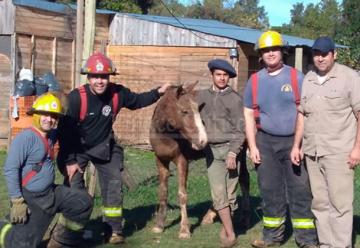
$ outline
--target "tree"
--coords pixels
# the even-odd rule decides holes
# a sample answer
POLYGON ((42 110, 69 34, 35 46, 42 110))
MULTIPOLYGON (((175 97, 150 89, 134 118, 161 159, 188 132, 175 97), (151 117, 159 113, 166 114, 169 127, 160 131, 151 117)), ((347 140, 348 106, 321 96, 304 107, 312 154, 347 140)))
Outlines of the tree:
POLYGON ((266 13, 264 7, 258 7, 259 0, 240 0, 236 1, 226 0, 206 0, 202 1, 198 1, 194 3, 187 7, 185 15, 188 17, 196 18, 209 19, 213 19, 236 25, 247 27, 258 28, 267 28, 269 24, 268 18, 266 13))
POLYGON ((264 7, 258 7, 259 1, 257 0, 240 0, 234 3, 232 7, 226 8, 225 9, 222 20, 227 23, 229 23, 245 27, 257 28, 261 29, 266 28, 270 25, 269 24, 268 18, 266 13, 264 7))
POLYGON ((304 9, 304 5, 302 3, 298 3, 294 4, 290 12, 291 14, 291 20, 289 24, 284 24, 280 29, 281 32, 292 35, 308 38, 314 39, 321 35, 328 35, 334 37, 336 28, 341 19, 341 14, 339 6, 336 0, 322 0, 317 4, 308 4, 304 9))
MULTIPOLYGON (((99 8, 117 11, 121 12, 134 13, 138 13, 147 14, 149 9, 153 4, 155 0, 97 0, 96 7, 99 8)), ((47 0, 51 2, 66 3, 75 3, 78 1, 74 0, 47 0)))
POLYGON ((149 10, 149 14, 164 16, 171 16, 172 14, 179 17, 184 17, 186 16, 187 8, 176 0, 163 0, 161 1, 155 1, 153 5, 149 10), (169 11, 170 9, 171 13, 169 11))
POLYGON ((360 1, 356 0, 344 0, 342 6, 343 7, 341 24, 337 27, 335 39, 338 43, 346 45, 350 48, 341 50, 338 57, 339 61, 348 65, 360 71, 360 8, 360 1))
POLYGON ((98 0, 97 3, 97 7, 99 8, 112 10, 120 12, 134 13, 138 13, 147 14, 154 1, 152 0, 98 0))

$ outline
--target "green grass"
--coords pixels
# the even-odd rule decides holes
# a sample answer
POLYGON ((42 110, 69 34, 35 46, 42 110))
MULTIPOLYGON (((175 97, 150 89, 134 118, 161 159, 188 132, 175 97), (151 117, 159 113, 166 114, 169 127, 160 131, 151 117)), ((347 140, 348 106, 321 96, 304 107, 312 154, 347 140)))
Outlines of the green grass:
MULTIPOLYGON (((120 247, 169 247, 173 248, 180 247, 207 247, 205 248, 219 247, 219 232, 221 225, 219 221, 212 225, 204 226, 200 226, 200 222, 202 217, 211 205, 211 200, 205 165, 203 160, 194 162, 190 165, 188 183, 188 212, 192 235, 190 240, 178 240, 178 235, 180 218, 180 214, 177 199, 177 177, 175 168, 172 164, 171 171, 171 176, 169 180, 169 207, 165 231, 161 234, 155 234, 150 231, 154 223, 154 216, 157 204, 157 190, 158 184, 156 167, 154 161, 153 153, 146 151, 142 151, 127 147, 125 150, 125 164, 138 186, 134 191, 128 191, 125 187, 124 194, 124 205, 125 227, 124 231, 127 238, 126 243, 120 247)), ((235 214, 235 220, 234 222, 239 242, 237 247, 250 247, 250 242, 256 238, 261 238, 261 231, 262 227, 260 219, 260 212, 257 210, 260 202, 259 194, 257 186, 255 171, 249 166, 251 177, 251 199, 252 205, 251 226, 249 230, 244 230, 240 227, 239 216, 235 214)), ((90 222, 86 227, 93 232, 93 239, 91 243, 97 244, 96 247, 115 247, 108 245, 101 245, 102 235, 101 216, 100 209, 101 199, 98 192, 95 198, 95 208, 90 222)), ((6 189, 2 168, 6 154, 5 152, 0 152, 0 166, 1 170, 0 177, 0 218, 3 218, 8 212, 8 205, 6 189)), ((359 238, 360 226, 359 220, 360 212, 360 182, 357 178, 355 182, 355 217, 354 230, 356 241, 355 247, 360 247, 360 236, 359 238)), ((296 247, 293 236, 289 236, 287 241, 282 247, 289 248, 296 247)), ((359 172, 356 172, 356 178, 360 177, 359 172)), ((61 180, 59 174, 57 181, 61 180)))

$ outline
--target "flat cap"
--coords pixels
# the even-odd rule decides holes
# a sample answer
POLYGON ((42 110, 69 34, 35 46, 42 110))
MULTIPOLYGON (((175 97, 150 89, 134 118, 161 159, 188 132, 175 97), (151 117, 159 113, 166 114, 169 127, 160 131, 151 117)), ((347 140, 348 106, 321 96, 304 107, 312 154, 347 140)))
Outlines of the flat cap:
POLYGON ((335 49, 335 44, 333 40, 329 37, 327 36, 323 36, 318 38, 317 38, 314 43, 312 47, 312 50, 317 50, 322 52, 327 53, 330 51, 336 50, 335 49))
POLYGON ((222 70, 228 73, 230 78, 233 78, 237 76, 237 74, 234 68, 228 61, 221 59, 214 59, 210 61, 209 60, 208 67, 210 71, 212 71, 216 69, 222 70))

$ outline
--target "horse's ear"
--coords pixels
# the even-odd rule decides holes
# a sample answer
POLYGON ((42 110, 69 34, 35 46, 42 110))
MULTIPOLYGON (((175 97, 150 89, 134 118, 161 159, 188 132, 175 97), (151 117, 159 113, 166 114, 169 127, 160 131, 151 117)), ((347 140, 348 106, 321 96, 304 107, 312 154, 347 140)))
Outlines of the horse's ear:
POLYGON ((197 84, 200 82, 198 80, 193 83, 186 86, 186 91, 188 92, 192 92, 197 84))
POLYGON ((181 84, 180 86, 178 86, 176 93, 176 97, 178 98, 182 95, 184 90, 181 84))

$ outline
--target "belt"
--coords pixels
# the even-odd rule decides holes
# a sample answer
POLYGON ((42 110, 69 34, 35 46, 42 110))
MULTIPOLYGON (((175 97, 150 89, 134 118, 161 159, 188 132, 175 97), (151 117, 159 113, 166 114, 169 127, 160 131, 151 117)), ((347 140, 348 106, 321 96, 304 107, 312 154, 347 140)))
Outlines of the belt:
POLYGON ((221 142, 217 143, 210 143, 209 146, 212 147, 218 147, 222 146, 229 145, 229 142, 221 142))
POLYGON ((278 135, 272 134, 261 129, 258 129, 257 132, 265 134, 270 136, 281 137, 290 137, 294 136, 294 134, 284 135, 278 135))

